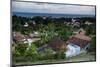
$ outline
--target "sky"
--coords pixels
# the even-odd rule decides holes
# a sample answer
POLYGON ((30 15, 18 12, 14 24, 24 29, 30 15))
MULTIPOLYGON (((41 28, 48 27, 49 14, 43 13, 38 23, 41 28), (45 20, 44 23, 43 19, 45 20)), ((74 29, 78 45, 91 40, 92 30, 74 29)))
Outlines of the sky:
POLYGON ((95 15, 95 7, 93 6, 87 6, 73 5, 69 4, 71 5, 67 4, 66 5, 64 4, 54 4, 42 3, 28 2, 22 2, 12 1, 12 12, 21 12, 34 13, 48 13, 61 14, 74 14, 87 15, 95 15))

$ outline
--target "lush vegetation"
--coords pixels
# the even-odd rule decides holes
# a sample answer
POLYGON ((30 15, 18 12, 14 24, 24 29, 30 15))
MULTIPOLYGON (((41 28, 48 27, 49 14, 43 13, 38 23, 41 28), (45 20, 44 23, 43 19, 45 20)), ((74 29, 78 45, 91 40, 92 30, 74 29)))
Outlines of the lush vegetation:
POLYGON ((47 44, 52 38, 56 36, 61 38, 63 41, 67 41, 69 37, 70 36, 72 35, 74 30, 78 30, 78 29, 82 28, 86 31, 86 35, 90 36, 92 39, 91 45, 92 44, 89 49, 90 50, 91 50, 95 51, 96 47, 96 27, 95 18, 75 18, 79 20, 80 20, 81 24, 80 27, 73 27, 72 25, 68 25, 64 24, 64 21, 71 22, 72 22, 71 19, 73 18, 63 18, 65 17, 58 18, 54 18, 48 17, 45 19, 41 18, 43 17, 37 16, 32 18, 20 17, 16 16, 12 16, 12 31, 20 32, 25 35, 29 35, 29 34, 34 32, 32 31, 38 31, 39 33, 39 38, 40 36, 41 40, 37 41, 33 43, 32 44, 30 48, 28 45, 28 44, 19 43, 15 43, 15 45, 18 45, 14 48, 16 49, 12 51, 13 57, 13 61, 16 62, 29 62, 27 61, 32 62, 46 60, 53 60, 53 59, 57 60, 62 59, 66 59, 65 54, 63 53, 59 53, 53 54, 54 50, 53 52, 51 48, 47 49, 45 49, 42 53, 37 51, 37 49, 45 44, 47 44), (94 24, 88 25, 87 26, 84 22, 86 21, 90 21, 94 24), (28 27, 24 27, 24 25, 27 21, 29 25, 28 27), (34 20, 35 24, 33 22, 34 20), (26 49, 29 48, 28 50, 26 49))

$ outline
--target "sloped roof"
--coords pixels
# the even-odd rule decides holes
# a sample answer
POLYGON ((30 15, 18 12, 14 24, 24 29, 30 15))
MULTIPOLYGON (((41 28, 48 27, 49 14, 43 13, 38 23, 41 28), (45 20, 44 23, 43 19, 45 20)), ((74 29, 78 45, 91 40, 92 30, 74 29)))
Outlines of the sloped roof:
POLYGON ((74 35, 74 37, 85 40, 90 41, 92 39, 90 37, 82 34, 78 34, 74 35))
POLYGON ((13 32, 13 38, 17 41, 23 41, 25 38, 26 37, 19 32, 13 32))
POLYGON ((89 45, 87 44, 91 42, 91 38, 88 36, 81 34, 77 34, 75 35, 70 37, 68 41, 69 43, 73 43, 81 47, 82 48, 83 48, 87 45, 89 45))
POLYGON ((66 45, 65 42, 60 39, 61 38, 56 37, 52 39, 51 40, 49 43, 49 45, 53 50, 58 51, 66 49, 66 45))

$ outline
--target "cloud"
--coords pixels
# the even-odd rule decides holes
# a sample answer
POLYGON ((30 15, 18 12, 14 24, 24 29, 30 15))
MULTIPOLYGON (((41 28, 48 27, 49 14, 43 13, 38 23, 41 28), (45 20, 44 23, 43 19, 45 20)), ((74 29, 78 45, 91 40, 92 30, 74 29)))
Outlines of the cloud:
POLYGON ((85 6, 73 5, 69 5, 65 4, 67 5, 63 4, 55 4, 41 3, 27 2, 22 2, 12 1, 12 11, 15 12, 24 12, 37 13, 54 13, 67 14, 80 14, 91 15, 95 15, 95 7, 93 6, 85 6))

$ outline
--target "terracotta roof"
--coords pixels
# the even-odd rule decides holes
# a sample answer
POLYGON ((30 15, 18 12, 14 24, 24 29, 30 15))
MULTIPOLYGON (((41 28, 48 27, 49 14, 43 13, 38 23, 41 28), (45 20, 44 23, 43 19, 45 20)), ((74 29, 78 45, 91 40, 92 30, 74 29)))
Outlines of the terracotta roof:
POLYGON ((58 51, 66 49, 66 45, 65 42, 60 39, 61 38, 56 37, 52 39, 49 43, 49 45, 53 50, 58 51))
POLYGON ((82 34, 78 34, 74 35, 74 37, 85 40, 90 41, 92 39, 90 37, 82 34))
POLYGON ((91 42, 91 38, 85 35, 79 34, 77 34, 71 37, 70 38, 68 41, 69 43, 73 43, 81 47, 82 48, 83 48, 87 45, 89 45, 87 44, 91 42))
POLYGON ((17 41, 23 41, 25 38, 26 37, 19 32, 15 32, 14 34, 13 32, 13 38, 17 41))

